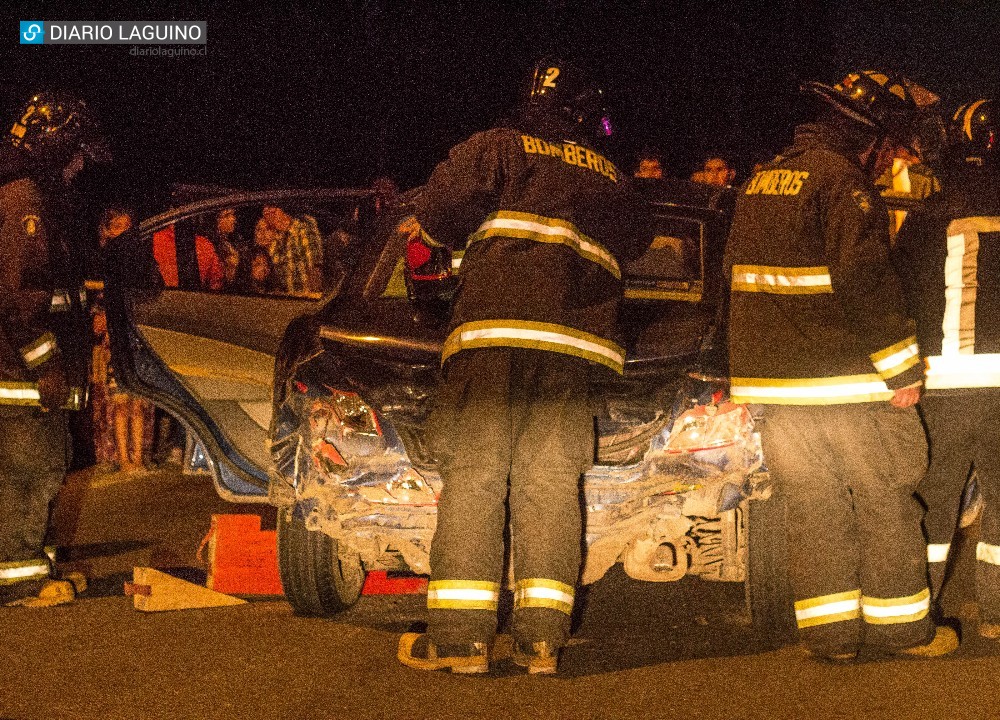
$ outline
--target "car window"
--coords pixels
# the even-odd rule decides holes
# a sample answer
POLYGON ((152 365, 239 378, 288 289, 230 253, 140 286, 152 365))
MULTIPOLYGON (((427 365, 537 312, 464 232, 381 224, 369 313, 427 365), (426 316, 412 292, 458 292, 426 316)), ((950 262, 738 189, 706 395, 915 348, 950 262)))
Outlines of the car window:
MULTIPOLYGON (((649 246, 642 255, 625 266, 626 296, 634 298, 659 299, 681 299, 697 302, 701 297, 704 270, 703 259, 706 228, 703 221, 693 218, 657 214, 654 218, 653 231, 649 246)), ((401 255, 396 258, 392 273, 380 297, 407 298, 405 275, 405 258, 401 255)), ((452 255, 452 273, 459 273, 463 252, 458 251, 452 255)))
POLYGON ((704 247, 706 231, 704 222, 695 218, 666 215, 655 215, 650 244, 642 255, 625 266, 626 297, 648 299, 678 299, 696 301, 700 300, 704 277, 704 247))
POLYGON ((166 287, 241 295, 269 295, 315 298, 336 289, 352 268, 357 255, 360 231, 358 200, 348 198, 342 201, 310 201, 243 204, 216 209, 180 219, 153 232, 147 238, 166 287))

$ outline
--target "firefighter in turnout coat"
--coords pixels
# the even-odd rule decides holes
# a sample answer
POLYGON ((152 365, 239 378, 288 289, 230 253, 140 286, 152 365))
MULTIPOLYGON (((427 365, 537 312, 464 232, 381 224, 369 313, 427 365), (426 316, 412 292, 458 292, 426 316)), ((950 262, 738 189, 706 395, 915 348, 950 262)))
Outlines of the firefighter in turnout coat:
POLYGON ((69 256, 55 222, 57 197, 88 160, 107 159, 85 104, 74 98, 45 93, 33 96, 19 114, 0 150, 0 383, 0 602, 7 603, 35 595, 52 572, 52 562, 44 547, 51 503, 65 478, 69 453, 66 410, 80 406, 84 390, 73 382, 74 360, 82 356, 75 342, 85 334, 79 331, 85 315, 79 286, 69 284, 69 256))
POLYGON ((997 454, 1000 441, 1000 332, 996 310, 1000 301, 1000 179, 997 144, 1000 131, 1000 106, 995 100, 981 99, 959 107, 950 126, 950 162, 946 165, 944 190, 907 218, 895 248, 927 368, 926 391, 921 404, 930 442, 930 467, 918 490, 928 507, 924 522, 928 540, 927 556, 933 599, 938 600, 964 490, 974 467, 985 504, 976 556, 976 586, 980 609, 980 635, 1000 640, 1000 459, 997 454))
POLYGON ((950 628, 937 631, 930 618, 920 506, 913 493, 926 467, 926 440, 916 409, 923 377, 913 323, 907 317, 900 282, 889 261, 888 214, 872 182, 899 144, 906 142, 917 110, 905 82, 885 72, 852 73, 834 87, 812 82, 802 88, 815 107, 815 120, 796 127, 794 144, 754 175, 740 191, 724 263, 731 278, 730 333, 731 389, 733 400, 762 405, 761 433, 766 462, 788 512, 789 571, 799 635, 807 650, 820 658, 849 662, 861 652, 931 655, 951 651, 958 643, 950 628))
POLYGON ((623 372, 625 353, 616 331, 616 315, 623 290, 622 265, 649 246, 634 200, 616 166, 590 144, 591 128, 611 129, 603 111, 602 92, 577 66, 548 60, 535 68, 527 109, 516 125, 479 133, 452 149, 416 200, 415 214, 424 244, 464 250, 451 322, 442 355, 443 375, 431 421, 432 439, 444 483, 431 550, 431 578, 428 590, 429 625, 427 635, 403 635, 398 659, 411 667, 473 673, 488 670, 487 652, 494 640, 504 563, 505 503, 508 497, 513 572, 515 661, 534 673, 555 673, 559 651, 567 641, 581 561, 581 476, 594 460, 594 414, 587 393, 592 372, 623 372))

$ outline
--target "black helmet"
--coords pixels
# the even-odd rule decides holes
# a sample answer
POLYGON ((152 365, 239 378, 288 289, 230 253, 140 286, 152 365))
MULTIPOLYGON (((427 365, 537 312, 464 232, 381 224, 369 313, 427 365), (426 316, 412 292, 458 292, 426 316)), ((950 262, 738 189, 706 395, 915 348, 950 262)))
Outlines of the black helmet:
POLYGON ((572 62, 550 58, 543 58, 535 63, 533 70, 527 101, 528 108, 542 110, 570 123, 595 128, 599 135, 610 136, 612 131, 605 104, 605 93, 587 71, 572 62))
POLYGON ((107 148, 98 130, 97 125, 84 102, 73 96, 56 93, 37 93, 21 109, 10 131, 9 140, 13 146, 44 162, 61 162, 77 151, 83 151, 92 161, 107 162, 110 158, 107 148))
POLYGON ((980 99, 961 105, 954 114, 949 129, 949 139, 952 145, 958 152, 962 153, 961 158, 980 163, 991 157, 1000 138, 1000 128, 998 128, 998 113, 1000 109, 993 100, 980 99))
POLYGON ((918 111, 918 106, 910 92, 911 83, 904 78, 885 71, 867 70, 851 73, 833 87, 817 82, 808 82, 801 86, 802 92, 813 94, 830 104, 840 113, 880 134, 888 135, 900 140, 909 141, 918 111))

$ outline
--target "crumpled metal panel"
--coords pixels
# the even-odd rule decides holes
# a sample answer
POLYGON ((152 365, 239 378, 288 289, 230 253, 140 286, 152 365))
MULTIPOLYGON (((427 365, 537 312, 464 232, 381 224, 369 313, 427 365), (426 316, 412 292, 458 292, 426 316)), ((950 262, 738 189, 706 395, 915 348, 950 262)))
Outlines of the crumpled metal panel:
MULTIPOLYGON (((356 379, 347 388, 365 398, 380 425, 381 435, 349 433, 335 420, 337 400, 328 382, 330 367, 322 362, 312 369, 299 368, 276 414, 272 445, 276 474, 271 484, 284 484, 284 491, 272 492, 272 497, 293 498, 310 529, 321 531, 357 550, 368 568, 408 568, 418 573, 429 573, 429 549, 436 522, 436 499, 443 485, 421 440, 420 426, 428 413, 429 391, 428 377, 361 388, 356 379), (394 426, 398 423, 409 437, 405 446, 394 426), (407 449, 415 445, 417 463, 412 461, 407 449)), ((728 428, 733 437, 723 444, 700 449, 675 440, 686 430, 677 421, 683 410, 712 398, 708 385, 698 393, 685 386, 669 416, 647 412, 631 424, 632 436, 638 441, 633 464, 595 465, 585 478, 585 537, 588 550, 583 575, 585 584, 597 580, 636 543, 643 542, 646 548, 674 542, 686 552, 697 552, 707 524, 719 521, 721 498, 741 499, 753 492, 753 473, 761 464, 760 444, 748 412, 728 428)), ((693 558, 691 565, 718 575, 717 564, 693 558)), ((628 419, 620 413, 615 420, 616 431, 630 433, 628 419)))

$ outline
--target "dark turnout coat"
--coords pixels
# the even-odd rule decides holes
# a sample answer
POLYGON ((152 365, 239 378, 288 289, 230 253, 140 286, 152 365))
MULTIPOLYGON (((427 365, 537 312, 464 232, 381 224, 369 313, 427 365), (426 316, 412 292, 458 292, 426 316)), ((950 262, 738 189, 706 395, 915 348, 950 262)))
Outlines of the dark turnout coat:
POLYGON ((642 253, 650 241, 639 207, 613 163, 595 150, 551 132, 524 132, 509 127, 478 133, 456 147, 436 169, 417 202, 415 214, 430 242, 465 250, 451 327, 443 352, 442 362, 463 349, 496 346, 538 349, 574 355, 622 373, 625 354, 617 334, 616 317, 623 289, 622 264, 642 253))
POLYGON ((0 407, 39 406, 37 380, 57 357, 64 372, 68 370, 75 385, 70 400, 72 408, 82 402, 85 361, 84 339, 86 335, 83 288, 73 265, 79 266, 81 261, 72 257, 66 248, 58 213, 41 185, 16 160, 7 160, 7 167, 0 168, 0 407))
POLYGON ((724 264, 731 280, 730 329, 731 390, 734 401, 770 404, 821 405, 882 401, 892 397, 893 391, 922 379, 918 345, 896 273, 890 261, 887 211, 879 195, 834 129, 821 125, 799 126, 792 146, 759 171, 740 189, 724 264))
POLYGON ((1000 177, 995 171, 969 166, 945 180, 943 192, 930 198, 922 209, 909 214, 898 235, 895 248, 896 260, 917 326, 919 344, 927 362, 926 390, 931 394, 951 394, 964 389, 1000 386, 1000 177))

